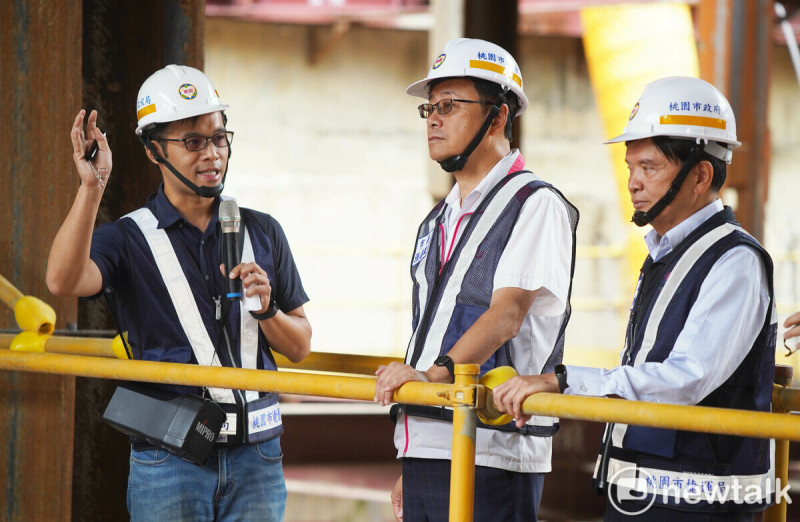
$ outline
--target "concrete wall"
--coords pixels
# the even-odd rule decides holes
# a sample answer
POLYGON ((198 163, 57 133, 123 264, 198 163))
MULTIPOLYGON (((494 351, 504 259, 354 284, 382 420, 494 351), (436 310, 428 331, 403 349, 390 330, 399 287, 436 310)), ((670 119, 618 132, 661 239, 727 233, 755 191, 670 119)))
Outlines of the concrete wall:
MULTIPOLYGON (((230 108, 230 129, 237 131, 227 193, 236 196, 242 204, 269 212, 284 225, 312 302, 306 306, 314 329, 313 350, 402 356, 410 333, 410 283, 407 266, 417 225, 433 204, 427 186, 428 159, 424 126, 414 110, 419 101, 404 94, 404 87, 425 75, 430 62, 426 33, 353 27, 315 63, 313 42, 326 38, 326 28, 208 19, 206 29, 206 69, 230 108)), ((567 335, 567 360, 584 360, 588 354, 601 353, 593 362, 612 364, 621 346, 630 296, 620 256, 626 229, 617 201, 609 155, 589 79, 581 41, 573 38, 521 37, 518 56, 531 106, 522 121, 522 147, 529 168, 558 187, 582 211, 578 235, 579 255, 573 289, 573 316, 567 335)), ((800 220, 793 220, 792 196, 798 183, 792 167, 797 163, 800 115, 796 98, 799 89, 784 47, 776 49, 770 119, 774 147, 766 244, 778 257, 778 301, 783 316, 800 305, 794 266, 783 261, 800 240, 800 220)))
POLYGON ((311 301, 306 308, 314 329, 313 350, 369 354, 374 353, 401 355, 407 339, 410 321, 407 261, 411 255, 416 227, 431 205, 425 173, 427 159, 423 125, 415 111, 416 102, 404 95, 402 89, 424 70, 426 42, 418 33, 353 29, 316 65, 310 64, 312 32, 326 29, 297 26, 234 22, 210 19, 207 24, 206 68, 224 101, 230 104, 229 127, 236 132, 227 192, 247 206, 271 213, 284 226, 311 301))

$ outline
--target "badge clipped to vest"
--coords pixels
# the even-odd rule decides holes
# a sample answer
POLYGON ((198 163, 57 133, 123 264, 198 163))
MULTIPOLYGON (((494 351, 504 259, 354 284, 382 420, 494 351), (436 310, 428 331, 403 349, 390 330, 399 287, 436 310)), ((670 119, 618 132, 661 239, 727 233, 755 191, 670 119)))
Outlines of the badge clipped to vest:
POLYGON ((415 249, 414 254, 412 261, 412 266, 416 265, 426 257, 430 246, 431 239, 433 234, 433 229, 427 235, 421 238, 418 238, 415 249))

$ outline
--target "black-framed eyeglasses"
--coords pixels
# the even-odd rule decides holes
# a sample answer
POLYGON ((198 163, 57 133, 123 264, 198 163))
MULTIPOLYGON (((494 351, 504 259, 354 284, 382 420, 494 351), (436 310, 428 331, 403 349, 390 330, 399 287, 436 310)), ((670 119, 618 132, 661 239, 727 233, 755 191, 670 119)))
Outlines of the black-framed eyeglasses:
POLYGON ((206 149, 209 141, 213 143, 216 148, 226 148, 231 144, 234 133, 233 131, 223 131, 210 136, 192 136, 180 139, 176 139, 160 138, 159 141, 182 142, 184 145, 187 151, 198 152, 206 149))
POLYGON ((451 112, 453 106, 453 102, 470 103, 474 103, 486 105, 493 105, 489 102, 458 99, 442 99, 435 104, 425 103, 418 106, 420 118, 427 119, 433 114, 434 109, 441 115, 451 112))

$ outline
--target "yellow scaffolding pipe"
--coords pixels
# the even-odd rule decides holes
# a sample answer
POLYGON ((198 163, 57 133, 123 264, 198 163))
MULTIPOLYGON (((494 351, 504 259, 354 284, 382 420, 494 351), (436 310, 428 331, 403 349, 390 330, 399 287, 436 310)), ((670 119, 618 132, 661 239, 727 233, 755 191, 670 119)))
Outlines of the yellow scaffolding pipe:
MULTIPOLYGON (((220 367, 213 367, 188 364, 104 358, 60 354, 19 352, 0 350, 0 369, 55 374, 65 374, 89 377, 196 386, 203 386, 353 399, 373 401, 376 379, 368 377, 354 377, 220 367)), ((452 385, 415 382, 406 384, 395 392, 394 399, 401 403, 450 406, 459 401, 475 404, 475 387, 460 387, 452 385)))
MULTIPOLYGON (((452 453, 451 466, 449 520, 454 521, 472 522, 473 518, 477 416, 475 407, 467 404, 462 404, 455 407, 453 413, 452 453)), ((455 374, 454 385, 459 386, 469 386, 475 388, 480 370, 480 366, 476 364, 455 365, 455 374)))
MULTIPOLYGON (((280 354, 273 352, 277 365, 282 368, 297 370, 303 370, 365 375, 374 375, 376 369, 381 365, 387 365, 391 362, 402 362, 402 358, 314 352, 310 353, 302 362, 295 363, 280 354)), ((33 351, 52 353, 101 357, 117 358, 121 351, 124 355, 124 349, 113 347, 119 337, 113 339, 107 338, 68 336, 53 336, 40 338, 41 349, 33 351)), ((0 349, 14 349, 16 344, 20 339, 20 335, 0 333, 0 349)))
MULTIPOLYGON (((57 354, 17 352, 0 350, 0 369, 112 379, 253 390, 372 401, 374 396, 375 379, 371 377, 327 375, 291 372, 212 367, 187 364, 117 359, 57 354)), ((528 414, 603 422, 612 422, 681 430, 800 441, 800 417, 781 414, 709 407, 662 404, 618 399, 539 393, 525 399, 522 410, 528 414)), ((393 398, 399 403, 447 406, 467 405, 483 409, 486 401, 491 400, 491 393, 481 385, 460 386, 434 383, 409 382, 399 388, 393 398)), ((790 396, 790 388, 778 393, 784 398, 790 396)))
POLYGON ((762 438, 770 438, 800 441, 800 417, 764 412, 711 407, 664 404, 608 398, 575 396, 550 393, 538 393, 527 398, 522 405, 524 413, 534 415, 544 415, 564 418, 638 425, 661 428, 762 438))
MULTIPOLYGON (((375 377, 355 377, 200 366, 196 365, 46 353, 35 353, 0 350, 0 369, 114 379, 267 391, 370 401, 374 397, 375 377)), ((658 404, 627 400, 540 393, 527 398, 523 405, 524 413, 603 422, 614 422, 664 428, 754 437, 800 441, 800 417, 780 414, 707 407, 658 404)), ((457 383, 453 385, 415 382, 409 382, 397 389, 393 397, 396 402, 454 407, 453 452, 451 486, 451 520, 471 521, 474 494, 475 420, 477 408, 487 413, 486 404, 491 402, 491 391, 477 383, 477 369, 469 365, 459 365, 457 383)), ((782 404, 793 408, 799 402, 798 391, 777 386, 774 395, 782 404)), ((783 515, 778 508, 770 521, 785 521, 785 505, 783 515)))
MULTIPOLYGON (((792 407, 798 407, 798 394, 791 395, 786 387, 791 384, 794 368, 786 366, 776 366, 775 385, 773 391, 773 413, 789 413, 792 407)), ((781 485, 788 484, 789 450, 789 440, 776 440, 774 458, 776 483, 781 485)), ((777 503, 769 507, 762 515, 762 522, 785 522, 787 514, 787 503, 780 498, 777 503)))

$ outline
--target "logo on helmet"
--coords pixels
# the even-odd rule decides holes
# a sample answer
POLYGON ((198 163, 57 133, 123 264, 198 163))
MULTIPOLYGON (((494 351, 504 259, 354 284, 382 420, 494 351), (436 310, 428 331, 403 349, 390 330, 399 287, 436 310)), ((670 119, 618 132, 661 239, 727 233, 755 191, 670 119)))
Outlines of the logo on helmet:
POLYGON ((183 98, 189 100, 194 99, 198 93, 196 88, 194 85, 186 83, 180 86, 178 90, 179 95, 183 98))
POLYGON ((640 106, 639 102, 637 102, 632 109, 629 117, 629 121, 633 119, 636 115, 638 112, 640 106))
POLYGON ((442 53, 435 60, 432 66, 432 69, 436 69, 441 66, 444 62, 446 58, 446 54, 442 53))

